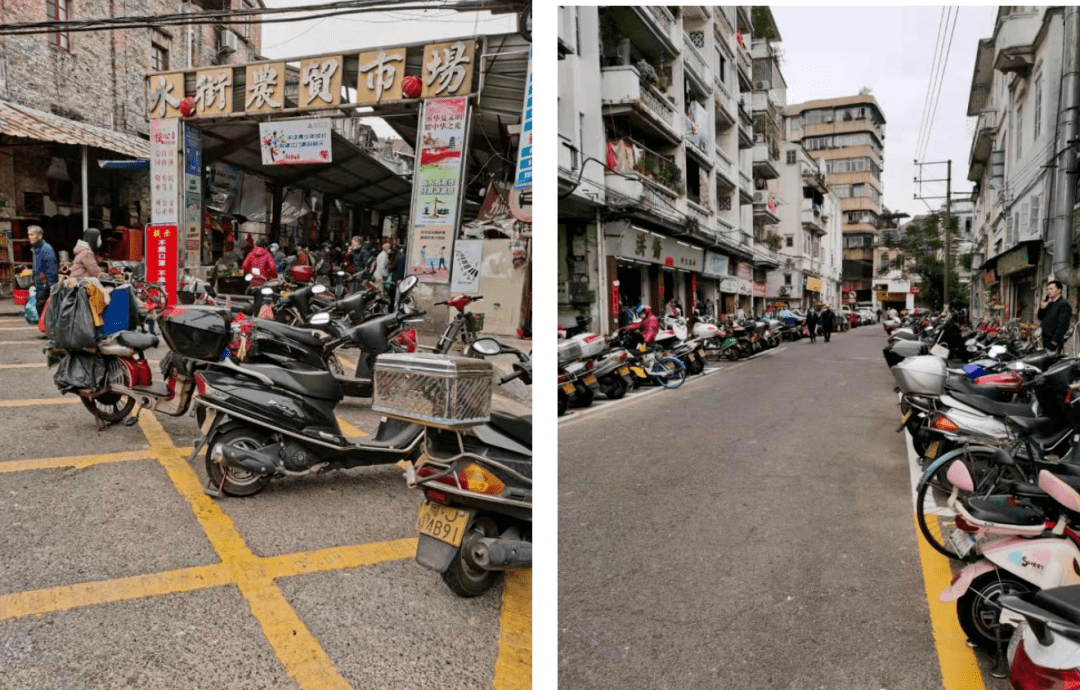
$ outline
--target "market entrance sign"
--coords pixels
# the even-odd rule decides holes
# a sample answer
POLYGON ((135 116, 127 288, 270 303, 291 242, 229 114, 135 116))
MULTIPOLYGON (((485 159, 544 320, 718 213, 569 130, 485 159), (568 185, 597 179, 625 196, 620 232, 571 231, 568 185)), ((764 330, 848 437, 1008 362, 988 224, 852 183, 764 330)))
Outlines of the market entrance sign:
POLYGON ((232 66, 158 73, 147 76, 145 82, 147 119, 179 118, 181 101, 190 95, 195 101, 194 118, 211 118, 242 114, 261 114, 290 113, 400 103, 423 99, 471 96, 477 64, 475 39, 469 38, 445 43, 387 47, 347 53, 312 56, 301 59, 268 61, 232 66), (417 74, 409 75, 406 68, 411 54, 420 68, 417 74), (420 84, 416 91, 402 87, 408 77, 420 84), (354 89, 356 101, 345 104, 343 96, 354 89))
POLYGON ((329 119, 294 119, 259 123, 261 152, 263 165, 270 166, 324 163, 332 162, 331 137, 331 125, 329 119))

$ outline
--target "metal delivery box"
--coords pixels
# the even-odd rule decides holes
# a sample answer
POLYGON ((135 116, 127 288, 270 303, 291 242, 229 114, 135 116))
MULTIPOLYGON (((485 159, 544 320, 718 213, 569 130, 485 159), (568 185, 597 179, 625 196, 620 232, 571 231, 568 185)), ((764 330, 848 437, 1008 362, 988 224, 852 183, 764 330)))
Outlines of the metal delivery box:
POLYGON ((393 417, 425 425, 453 429, 486 423, 490 417, 493 377, 493 366, 486 360, 455 356, 421 353, 380 354, 376 360, 372 410, 393 417))

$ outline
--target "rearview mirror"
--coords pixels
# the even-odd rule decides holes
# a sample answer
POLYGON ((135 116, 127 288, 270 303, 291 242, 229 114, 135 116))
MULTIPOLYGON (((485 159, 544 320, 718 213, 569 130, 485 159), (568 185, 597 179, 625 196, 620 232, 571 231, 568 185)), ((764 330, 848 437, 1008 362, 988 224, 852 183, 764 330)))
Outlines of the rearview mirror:
POLYGON ((1010 362, 1007 366, 1007 368, 1013 371, 1022 371, 1026 369, 1026 365, 1021 360, 1010 362))
POLYGON ((497 341, 492 338, 481 338, 472 343, 471 347, 474 351, 484 355, 497 355, 502 351, 502 347, 497 341))
POLYGON ((265 296, 271 296, 274 294, 272 289, 267 287, 265 287, 261 289, 261 293, 265 296))
POLYGON ((325 325, 329 323, 331 319, 330 314, 326 312, 321 312, 316 314, 311 317, 310 322, 313 325, 319 325, 317 326, 325 325))
POLYGON ((327 291, 326 285, 318 284, 312 287, 312 294, 321 294, 327 291))
POLYGON ((401 281, 398 285, 398 293, 402 298, 409 293, 416 285, 419 281, 417 276, 411 275, 401 281))
POLYGON ((250 273, 249 273, 245 275, 244 279, 248 282, 252 281, 253 277, 254 276, 250 273))

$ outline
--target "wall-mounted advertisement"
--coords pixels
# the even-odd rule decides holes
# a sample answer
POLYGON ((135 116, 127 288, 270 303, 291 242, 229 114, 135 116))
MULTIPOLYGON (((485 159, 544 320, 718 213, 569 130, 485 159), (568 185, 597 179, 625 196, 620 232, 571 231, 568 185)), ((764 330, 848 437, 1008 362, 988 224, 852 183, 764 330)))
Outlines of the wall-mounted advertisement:
POLYGON ((532 46, 530 45, 527 75, 524 110, 522 120, 522 130, 520 135, 519 152, 515 178, 514 189, 525 191, 531 190, 532 182, 532 159, 533 131, 532 108, 532 46))
POLYGON ((178 223, 179 187, 179 121, 175 119, 155 119, 150 122, 151 188, 151 222, 157 224, 178 223))
POLYGON ((458 240, 454 246, 453 261, 453 274, 451 284, 451 292, 472 294, 479 291, 479 281, 483 250, 483 240, 458 240))
POLYGON ((414 227, 410 243, 408 274, 417 276, 421 282, 445 283, 449 281, 450 275, 449 269, 454 245, 455 226, 442 226, 438 227, 414 227))
POLYGON ((450 98, 429 101, 425 103, 418 140, 419 144, 418 167, 415 183, 416 193, 413 224, 418 227, 448 225, 456 226, 461 192, 461 174, 465 143, 468 104, 466 98, 450 98))
POLYGON ((331 135, 331 124, 329 119, 314 119, 284 120, 260 123, 260 140, 263 165, 271 166, 328 163, 332 162, 331 135))

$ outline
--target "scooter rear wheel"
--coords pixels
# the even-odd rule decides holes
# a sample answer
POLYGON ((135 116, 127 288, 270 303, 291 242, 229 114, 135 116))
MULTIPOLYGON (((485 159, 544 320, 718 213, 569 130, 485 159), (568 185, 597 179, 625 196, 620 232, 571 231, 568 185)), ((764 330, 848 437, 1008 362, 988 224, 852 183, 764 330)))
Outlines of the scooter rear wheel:
POLYGON ((658 366, 667 371, 659 377, 660 384, 667 388, 677 388, 682 385, 686 378, 686 368, 677 358, 671 357, 664 357, 658 361, 658 366))
POLYGON ((498 572, 476 568, 470 563, 467 553, 471 540, 484 537, 493 538, 498 537, 498 528, 490 518, 477 516, 469 527, 455 556, 449 567, 442 575, 443 582, 457 595, 464 598, 476 597, 485 592, 496 580, 498 572))
POLYGON ((1001 596, 1031 592, 1037 590, 1035 586, 1000 569, 996 569, 974 579, 965 593, 957 602, 957 616, 961 627, 972 643, 992 653, 996 652, 1000 643, 1004 650, 1015 628, 999 623, 1001 608, 999 601, 1001 596))
POLYGON ((114 424, 123 420, 129 415, 135 405, 135 399, 129 396, 121 395, 117 393, 105 393, 96 397, 80 396, 80 399, 89 412, 103 422, 110 424, 114 424))
POLYGON ((254 450, 268 445, 270 439, 262 432, 250 427, 238 427, 216 435, 208 442, 205 457, 205 469, 212 484, 216 487, 220 486, 222 491, 227 495, 239 497, 255 495, 269 483, 271 477, 257 474, 240 468, 226 467, 211 458, 213 450, 219 444, 247 450, 254 450))

